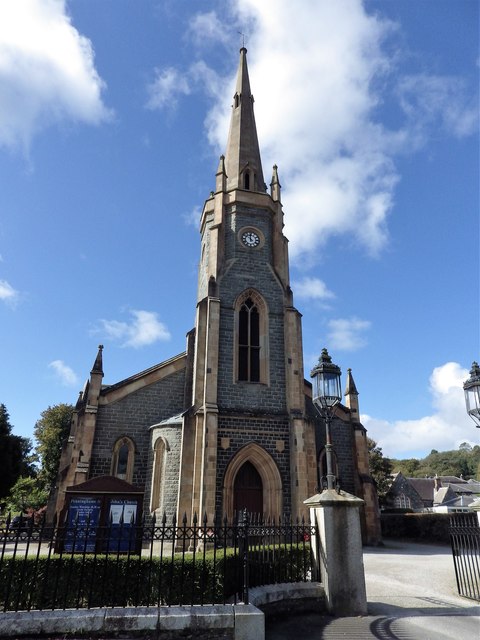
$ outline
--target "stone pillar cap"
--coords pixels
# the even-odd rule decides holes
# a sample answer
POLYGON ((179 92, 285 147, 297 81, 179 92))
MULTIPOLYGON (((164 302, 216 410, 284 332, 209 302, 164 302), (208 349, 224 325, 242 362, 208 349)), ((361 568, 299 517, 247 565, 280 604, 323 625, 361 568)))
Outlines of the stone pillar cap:
POLYGON ((335 489, 327 489, 320 493, 316 494, 304 501, 304 504, 311 508, 317 506, 332 506, 359 507, 364 504, 364 500, 357 497, 344 491, 337 492, 335 489))

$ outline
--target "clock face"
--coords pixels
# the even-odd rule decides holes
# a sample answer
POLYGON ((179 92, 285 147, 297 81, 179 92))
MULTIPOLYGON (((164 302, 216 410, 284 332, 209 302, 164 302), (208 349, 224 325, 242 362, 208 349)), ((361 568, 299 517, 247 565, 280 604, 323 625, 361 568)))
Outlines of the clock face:
POLYGON ((259 245, 260 241, 258 234, 253 231, 247 231, 242 234, 242 241, 245 246, 250 247, 256 247, 259 245))

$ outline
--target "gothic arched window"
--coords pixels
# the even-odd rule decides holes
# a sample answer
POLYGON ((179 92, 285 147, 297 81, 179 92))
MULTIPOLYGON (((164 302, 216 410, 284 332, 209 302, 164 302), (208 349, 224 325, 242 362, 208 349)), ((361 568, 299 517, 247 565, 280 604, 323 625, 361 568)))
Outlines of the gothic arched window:
POLYGON ((152 512, 157 509, 161 509, 163 505, 164 481, 165 459, 167 449, 168 451, 168 446, 163 438, 160 437, 155 441, 154 450, 153 472, 151 498, 150 511, 152 512))
POLYGON ((236 309, 237 326, 236 335, 236 381, 255 382, 267 382, 268 376, 268 366, 267 351, 268 339, 266 306, 262 298, 255 291, 251 290, 244 293, 237 302, 236 309))
POLYGON ((131 439, 127 437, 122 437, 115 443, 112 456, 111 475, 127 481, 131 483, 133 478, 134 456, 134 445, 131 439))
POLYGON ((238 377, 239 381, 260 382, 260 356, 259 315, 258 310, 250 297, 243 304, 240 309, 239 316, 239 346, 238 369, 238 377))
POLYGON ((250 175, 248 171, 244 173, 244 188, 247 190, 251 189, 250 188, 250 175))

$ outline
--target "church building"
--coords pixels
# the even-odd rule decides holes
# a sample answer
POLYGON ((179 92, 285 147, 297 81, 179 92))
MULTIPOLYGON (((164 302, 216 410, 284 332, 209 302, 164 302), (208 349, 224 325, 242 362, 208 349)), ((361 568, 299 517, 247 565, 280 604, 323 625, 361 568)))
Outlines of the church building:
MULTIPOLYGON (((303 501, 322 490, 325 467, 325 427, 312 402, 312 385, 304 377, 301 315, 295 307, 289 279, 288 239, 284 236, 280 181, 274 165, 269 190, 265 184, 258 141, 245 51, 242 47, 225 156, 221 155, 215 179, 215 188, 206 201, 200 219, 200 256, 195 326, 186 336, 186 351, 115 384, 103 385, 103 354, 100 346, 89 378, 75 406, 70 435, 62 451, 54 507, 58 516, 65 502, 66 489, 102 476, 114 476, 144 492, 143 514, 191 519, 194 515, 232 519, 240 509, 270 517, 309 515, 303 501)), ((336 471, 342 489, 364 499, 363 528, 364 542, 377 543, 380 537, 376 491, 369 473, 366 431, 359 421, 358 393, 349 369, 344 403, 338 405, 331 427, 336 471)))

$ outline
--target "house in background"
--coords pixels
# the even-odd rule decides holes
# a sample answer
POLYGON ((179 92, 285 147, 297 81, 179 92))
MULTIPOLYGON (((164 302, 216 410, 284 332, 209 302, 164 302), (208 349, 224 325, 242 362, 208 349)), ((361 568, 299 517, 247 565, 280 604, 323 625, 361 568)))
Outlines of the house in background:
POLYGON ((465 481, 464 479, 453 476, 441 476, 434 479, 437 482, 434 497, 433 511, 440 512, 463 511, 470 510, 473 503, 477 500, 480 495, 480 482, 473 480, 465 481))
POLYGON ((385 509, 409 509, 415 511, 439 511, 466 510, 480 494, 480 482, 473 480, 468 481, 454 476, 437 476, 433 478, 414 478, 406 477, 400 472, 392 475, 392 484, 385 498, 384 505, 385 509))

